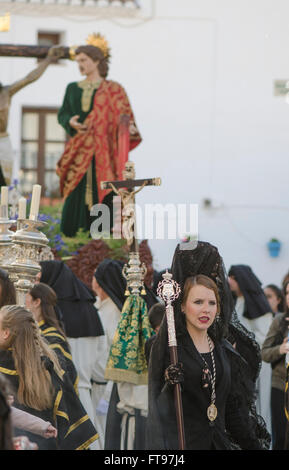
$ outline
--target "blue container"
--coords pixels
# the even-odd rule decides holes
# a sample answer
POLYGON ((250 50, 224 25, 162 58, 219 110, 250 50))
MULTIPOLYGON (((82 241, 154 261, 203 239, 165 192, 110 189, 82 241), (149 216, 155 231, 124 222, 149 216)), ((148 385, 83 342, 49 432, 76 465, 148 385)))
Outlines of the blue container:
POLYGON ((280 242, 276 240, 267 243, 267 248, 268 246, 269 253, 271 257, 278 257, 280 252, 281 244, 280 242))

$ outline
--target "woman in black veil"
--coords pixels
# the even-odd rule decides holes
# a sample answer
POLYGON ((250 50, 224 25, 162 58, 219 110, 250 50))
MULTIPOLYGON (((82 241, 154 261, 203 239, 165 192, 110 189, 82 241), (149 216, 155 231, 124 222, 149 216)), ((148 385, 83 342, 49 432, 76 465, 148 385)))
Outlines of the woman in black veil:
MULTIPOLYGON (((119 310, 121 311, 126 299, 125 291, 126 291, 127 282, 122 273, 123 268, 125 263, 119 260, 117 260, 106 258, 98 265, 94 274, 94 278, 105 292, 112 300, 119 310)), ((148 309, 157 302, 156 296, 153 290, 147 286, 145 286, 145 293, 143 297, 146 302, 148 309)))
POLYGON ((181 382, 186 450, 245 449, 268 449, 270 444, 270 438, 262 418, 257 415, 255 409, 255 381, 258 375, 261 362, 260 349, 250 333, 240 324, 234 311, 233 301, 222 259, 218 252, 217 248, 205 242, 199 242, 195 250, 182 250, 177 246, 173 259, 172 270, 173 279, 180 285, 182 295, 173 303, 178 354, 180 365, 174 375, 170 374, 167 326, 165 317, 151 351, 149 366, 149 409, 147 425, 147 449, 178 449, 178 440, 173 388, 176 381, 181 382), (214 344, 212 361, 208 363, 210 373, 204 378, 204 365, 203 360, 188 332, 185 316, 182 312, 184 300, 184 288, 187 278, 194 278, 198 275, 202 275, 214 281, 218 291, 220 312, 208 330, 208 335, 214 344), (218 411, 217 416, 213 421, 208 420, 207 409, 210 403, 213 377, 215 378, 216 403, 218 411))
POLYGON ((39 281, 50 286, 55 292, 57 296, 57 304, 56 313, 58 317, 63 323, 66 335, 70 338, 89 337, 95 337, 104 335, 102 324, 100 320, 98 312, 95 306, 95 295, 73 272, 64 261, 52 260, 50 261, 41 261, 41 274, 39 281))

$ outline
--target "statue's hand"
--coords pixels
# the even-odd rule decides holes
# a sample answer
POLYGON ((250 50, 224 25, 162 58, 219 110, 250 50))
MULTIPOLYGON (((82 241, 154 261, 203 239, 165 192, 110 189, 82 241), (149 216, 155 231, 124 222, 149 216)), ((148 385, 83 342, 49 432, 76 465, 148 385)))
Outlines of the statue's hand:
POLYGON ((70 126, 77 131, 77 132, 82 134, 86 132, 87 130, 87 126, 84 124, 78 122, 79 115, 73 115, 69 121, 70 126))
POLYGON ((48 52, 47 57, 53 59, 59 59, 64 56, 64 47, 62 46, 56 45, 51 47, 48 52))
POLYGON ((129 131, 131 135, 133 135, 137 133, 137 129, 134 123, 135 122, 130 122, 129 127, 129 131))

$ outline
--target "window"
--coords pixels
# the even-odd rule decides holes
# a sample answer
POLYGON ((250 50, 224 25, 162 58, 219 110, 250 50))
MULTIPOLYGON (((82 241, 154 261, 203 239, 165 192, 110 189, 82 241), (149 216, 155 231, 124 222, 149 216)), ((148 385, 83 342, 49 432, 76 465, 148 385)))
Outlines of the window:
POLYGON ((58 109, 54 108, 30 108, 26 107, 22 109, 22 132, 21 155, 21 191, 25 194, 31 193, 33 184, 39 184, 43 187, 42 195, 48 197, 60 197, 59 186, 59 178, 56 174, 56 165, 63 152, 66 139, 66 135, 64 130, 59 124, 57 120, 57 115, 58 109))
MULTIPOLYGON (((52 32, 38 31, 37 36, 37 43, 41 46, 48 46, 50 47, 56 45, 61 45, 63 41, 62 38, 62 33, 58 32, 52 32)), ((52 62, 55 64, 59 64, 60 60, 59 59, 52 62)), ((44 59, 38 59, 38 63, 39 62, 44 59)))

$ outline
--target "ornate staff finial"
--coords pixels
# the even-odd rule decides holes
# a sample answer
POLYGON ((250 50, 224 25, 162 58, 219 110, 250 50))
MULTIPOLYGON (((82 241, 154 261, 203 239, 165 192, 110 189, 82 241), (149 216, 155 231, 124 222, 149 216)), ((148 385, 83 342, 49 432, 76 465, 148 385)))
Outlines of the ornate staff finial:
POLYGON ((172 279, 172 274, 167 271, 162 275, 163 280, 159 282, 157 290, 157 295, 162 299, 163 299, 166 305, 166 314, 168 330, 168 341, 170 347, 176 347, 177 345, 175 329, 174 312, 171 303, 179 297, 181 291, 180 287, 178 283, 172 279))
MULTIPOLYGON (((166 314, 168 337, 168 341, 170 356, 171 366, 178 366, 177 342, 176 337, 174 313, 172 302, 180 296, 181 289, 178 283, 172 279, 172 274, 167 271, 162 276, 163 280, 158 283, 157 294, 161 299, 163 299, 166 305, 166 314)), ((185 449, 185 437, 183 413, 182 401, 180 383, 175 383, 175 388, 174 392, 175 396, 175 404, 177 421, 179 442, 180 451, 185 449)))
POLYGON ((168 272, 168 270, 166 270, 166 272, 162 275, 163 279, 163 280, 159 282, 157 290, 157 295, 164 300, 165 303, 169 303, 169 304, 175 300, 179 297, 181 291, 180 287, 178 283, 172 279, 172 274, 168 272))

